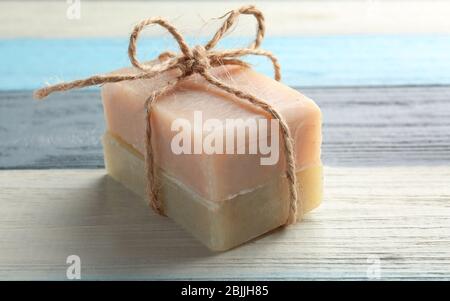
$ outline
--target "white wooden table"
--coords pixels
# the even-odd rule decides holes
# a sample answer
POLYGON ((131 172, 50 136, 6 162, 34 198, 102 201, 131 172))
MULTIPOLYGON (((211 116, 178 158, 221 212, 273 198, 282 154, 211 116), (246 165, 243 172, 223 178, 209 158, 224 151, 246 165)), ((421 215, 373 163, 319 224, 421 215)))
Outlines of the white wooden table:
POLYGON ((0 279, 66 279, 66 257, 77 254, 81 260, 81 279, 325 279, 450 279, 450 167, 404 167, 362 168, 326 167, 325 172, 325 199, 321 208, 306 216, 303 223, 280 229, 228 252, 218 253, 210 252, 169 219, 155 215, 145 203, 106 175, 104 170, 28 170, 0 171, 0 279))

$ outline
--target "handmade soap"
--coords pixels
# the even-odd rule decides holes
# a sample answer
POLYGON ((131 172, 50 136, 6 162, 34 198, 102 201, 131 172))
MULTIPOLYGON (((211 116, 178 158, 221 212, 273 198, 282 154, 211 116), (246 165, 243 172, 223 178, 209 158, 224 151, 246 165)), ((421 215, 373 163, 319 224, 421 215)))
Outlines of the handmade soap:
MULTIPOLYGON (((181 81, 172 89, 157 99, 151 117, 152 143, 160 192, 159 198, 163 205, 164 212, 212 250, 225 250, 236 246, 284 224, 288 216, 289 197, 285 169, 284 147, 278 131, 270 130, 270 122, 267 123, 268 132, 253 126, 260 121, 270 121, 267 113, 209 84, 197 73, 181 81), (279 145, 278 152, 273 147, 270 153, 259 151, 263 140, 271 146, 279 145), (181 125, 191 125, 183 129, 189 136, 180 143, 181 125), (233 122, 233 131, 228 131, 229 121, 233 122), (204 149, 205 145, 212 146, 212 150, 204 149), (204 141, 210 139, 209 144, 204 141)), ((221 81, 254 95, 275 107, 285 119, 293 136, 299 196, 304 214, 319 205, 322 197, 322 167, 320 158, 321 136, 321 111, 313 101, 295 90, 248 68, 235 66, 211 68, 210 73, 221 81)), ((106 168, 110 175, 143 198, 147 200, 144 158, 146 113, 145 102, 151 93, 177 76, 176 72, 168 71, 150 79, 103 84, 102 94, 107 130, 103 138, 106 168)), ((134 67, 116 71, 121 74, 132 74, 138 72, 134 67)))

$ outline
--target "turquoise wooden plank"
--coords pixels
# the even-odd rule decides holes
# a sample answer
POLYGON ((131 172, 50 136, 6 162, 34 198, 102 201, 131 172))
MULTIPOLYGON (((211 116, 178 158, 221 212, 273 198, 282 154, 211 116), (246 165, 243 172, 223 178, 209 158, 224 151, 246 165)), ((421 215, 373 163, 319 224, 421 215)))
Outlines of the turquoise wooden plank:
MULTIPOLYGON (((292 86, 336 86, 379 85, 411 85, 450 84, 450 35, 419 35, 363 35, 266 38, 262 47, 273 52, 279 57, 282 67, 284 82, 292 86)), ((118 38, 48 39, 0 39, 0 56, 2 60, 0 67, 0 90, 13 90, 34 89, 48 82, 55 83, 61 80, 72 80, 130 65, 126 53, 128 38, 118 38)), ((139 55, 141 59, 150 59, 155 57, 162 51, 169 49, 177 50, 175 43, 168 37, 143 39, 139 43, 139 55)), ((245 46, 249 41, 242 38, 229 38, 220 43, 220 47, 233 48, 245 46)), ((271 75, 270 64, 262 59, 250 59, 258 71, 271 75)), ((204 43, 203 39, 191 39, 190 43, 204 43)))

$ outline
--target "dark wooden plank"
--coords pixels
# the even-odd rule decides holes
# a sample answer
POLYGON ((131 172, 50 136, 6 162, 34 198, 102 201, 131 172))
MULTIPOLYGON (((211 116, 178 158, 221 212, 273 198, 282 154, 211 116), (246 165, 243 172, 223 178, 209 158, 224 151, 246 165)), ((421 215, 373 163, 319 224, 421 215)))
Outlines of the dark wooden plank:
MULTIPOLYGON (((450 86, 406 86, 398 87, 299 88, 302 92, 314 99, 322 109, 324 118, 324 128, 323 159, 325 164, 337 166, 441 165, 450 163, 450 86)), ((99 139, 105 129, 100 96, 98 90, 88 90, 54 95, 44 102, 32 101, 31 91, 0 92, 0 169, 35 168, 94 168, 103 167, 102 148, 99 139)))
POLYGON ((368 87, 316 89, 303 89, 304 93, 316 100, 323 110, 324 122, 324 133, 323 156, 325 164, 332 165, 423 165, 450 164, 450 87, 440 86, 417 87, 382 87, 372 88, 368 87))

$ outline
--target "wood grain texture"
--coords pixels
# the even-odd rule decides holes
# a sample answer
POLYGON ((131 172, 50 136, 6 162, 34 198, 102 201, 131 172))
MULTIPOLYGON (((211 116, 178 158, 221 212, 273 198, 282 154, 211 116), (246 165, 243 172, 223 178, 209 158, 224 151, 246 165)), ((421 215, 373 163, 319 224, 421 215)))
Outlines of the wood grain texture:
POLYGON ((380 261, 380 279, 450 279, 450 166, 426 167, 325 167, 325 199, 322 206, 307 216, 303 223, 280 229, 228 252, 211 253, 170 220, 154 214, 145 203, 106 175, 104 169, 88 170, 0 170, 0 279, 66 279, 66 256, 73 254, 80 255, 82 279, 348 279, 367 279, 374 258, 380 261))
MULTIPOLYGON (((410 87, 359 87, 337 88, 300 88, 302 92, 316 101, 323 111, 323 160, 325 164, 336 166, 378 166, 411 165, 450 165, 450 86, 412 86, 410 87)), ((31 100, 31 91, 26 92, 0 92, 0 169, 55 168, 96 168, 103 167, 103 157, 100 138, 104 131, 104 121, 99 91, 72 91, 68 93, 51 95, 44 103, 31 100)))

